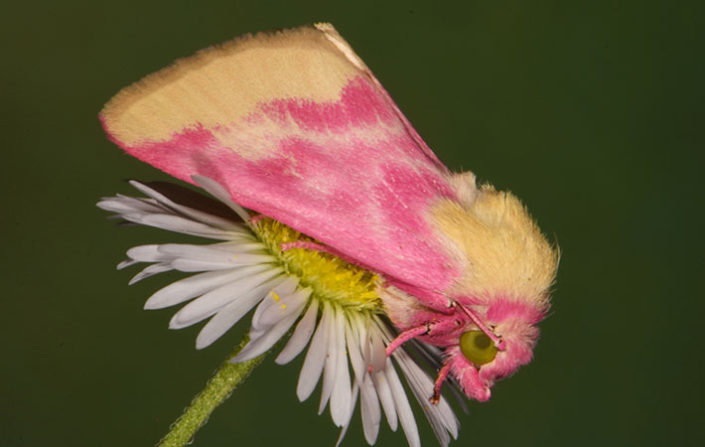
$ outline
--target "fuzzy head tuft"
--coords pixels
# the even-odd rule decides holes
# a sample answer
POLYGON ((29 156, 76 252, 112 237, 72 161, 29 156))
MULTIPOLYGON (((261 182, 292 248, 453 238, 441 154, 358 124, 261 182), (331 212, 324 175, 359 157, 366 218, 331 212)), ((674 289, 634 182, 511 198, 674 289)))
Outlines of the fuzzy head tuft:
POLYGON ((451 290, 444 291, 452 296, 468 296, 474 298, 488 305, 494 296, 506 296, 530 302, 536 307, 543 309, 548 307, 549 290, 554 281, 559 257, 558 250, 548 242, 521 202, 509 192, 500 192, 488 185, 479 188, 472 201, 459 202, 451 200, 442 200, 432 210, 431 219, 440 232, 442 240, 448 251, 463 267, 463 273, 451 290))

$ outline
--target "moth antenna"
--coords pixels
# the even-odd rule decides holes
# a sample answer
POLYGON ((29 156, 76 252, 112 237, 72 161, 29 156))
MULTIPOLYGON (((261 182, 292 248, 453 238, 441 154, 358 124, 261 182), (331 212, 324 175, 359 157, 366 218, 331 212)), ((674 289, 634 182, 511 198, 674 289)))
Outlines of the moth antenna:
POLYGON ((506 345, 501 336, 496 336, 472 310, 467 308, 463 305, 457 301, 453 301, 453 306, 457 307, 461 310, 479 327, 481 331, 491 339, 499 351, 505 351, 506 345))

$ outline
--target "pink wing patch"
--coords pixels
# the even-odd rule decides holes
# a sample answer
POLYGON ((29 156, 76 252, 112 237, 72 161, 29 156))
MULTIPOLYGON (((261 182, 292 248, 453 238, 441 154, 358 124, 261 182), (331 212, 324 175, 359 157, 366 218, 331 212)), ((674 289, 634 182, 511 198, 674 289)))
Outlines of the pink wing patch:
POLYGON ((166 141, 124 145, 113 136, 114 141, 132 155, 189 183, 194 174, 210 177, 225 186, 236 203, 278 220, 324 243, 364 266, 394 280, 427 290, 443 290, 461 273, 443 249, 426 220, 428 208, 436 199, 455 196, 446 179, 447 170, 428 149, 398 110, 384 90, 374 85, 370 79, 360 75, 350 80, 343 89, 339 100, 319 103, 300 99, 279 99, 259 104, 248 116, 235 122, 209 129, 202 126, 181 130, 166 141))

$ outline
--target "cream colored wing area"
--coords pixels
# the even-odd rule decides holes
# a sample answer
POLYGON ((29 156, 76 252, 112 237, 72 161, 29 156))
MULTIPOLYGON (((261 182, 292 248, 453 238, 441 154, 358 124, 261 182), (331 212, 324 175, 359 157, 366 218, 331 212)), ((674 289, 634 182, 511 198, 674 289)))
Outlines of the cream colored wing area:
POLYGON ((275 99, 294 98, 309 99, 318 102, 339 99, 344 84, 363 71, 353 62, 360 59, 352 53, 354 59, 340 50, 340 44, 330 39, 331 32, 342 40, 330 24, 323 24, 288 30, 244 36, 227 43, 203 50, 190 57, 176 61, 173 65, 155 73, 124 89, 108 102, 101 113, 104 124, 114 138, 127 146, 140 142, 166 141, 176 132, 199 124, 207 128, 231 123, 248 115, 257 104, 275 99))

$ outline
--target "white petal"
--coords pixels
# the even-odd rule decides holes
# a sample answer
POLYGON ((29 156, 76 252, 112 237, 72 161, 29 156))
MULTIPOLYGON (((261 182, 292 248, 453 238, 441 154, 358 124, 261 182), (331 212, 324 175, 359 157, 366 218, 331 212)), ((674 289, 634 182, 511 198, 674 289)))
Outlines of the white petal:
POLYGON ((336 323, 336 316, 337 310, 331 305, 325 305, 322 318, 329 320, 327 345, 328 351, 325 361, 325 366, 323 378, 323 383, 321 393, 321 398, 318 411, 318 415, 322 413, 330 397, 335 382, 337 366, 339 366, 338 361, 339 356, 345 353, 338 351, 337 336, 337 332, 335 327, 336 323))
POLYGON ((387 358, 385 350, 385 346, 383 341, 380 332, 373 327, 370 331, 370 352, 372 368, 372 372, 379 371, 384 369, 386 364, 387 358))
POLYGON ((288 276, 284 282, 267 294, 258 307, 252 317, 252 329, 250 333, 251 338, 253 332, 270 327, 292 312, 291 304, 294 302, 298 303, 302 300, 300 296, 294 296, 298 282, 298 278, 294 276, 288 276))
POLYGON ((357 328, 359 324, 359 320, 350 318, 349 323, 346 328, 346 339, 348 352, 348 356, 352 365, 356 381, 360 385, 366 372, 365 365, 360 349, 360 342, 357 328))
MULTIPOLYGON (((371 351, 369 339, 365 327, 365 323, 357 319, 352 320, 346 333, 349 357, 358 380, 361 383, 364 377, 369 374, 367 369, 373 362, 366 363, 359 348, 361 343, 366 347, 367 357, 371 358, 371 351), (361 336, 359 334, 366 334, 361 336)), ((385 411, 386 418, 392 430, 396 432, 397 426, 397 422, 396 411, 384 370, 373 373, 372 378, 381 404, 385 411)), ((376 326, 371 326, 372 331, 377 330, 376 326)))
POLYGON ((278 277, 257 288, 255 293, 251 293, 247 296, 243 296, 228 305, 217 313, 202 329, 196 339, 196 349, 202 349, 210 345, 220 337, 253 308, 266 292, 265 290, 274 287, 284 279, 283 277, 278 277))
POLYGON ((163 288, 152 295, 145 304, 144 309, 159 309, 179 304, 201 295, 217 288, 227 283, 273 268, 267 265, 256 265, 229 270, 215 271, 206 272, 194 275, 175 282, 163 288))
MULTIPOLYGON (((384 411, 388 425, 392 431, 397 431, 398 423, 394 401, 389 385, 388 380, 386 376, 386 372, 384 370, 373 374, 373 378, 378 397, 384 411)), ((388 363, 388 367, 393 367, 390 361, 388 363)))
POLYGON ((331 323, 330 318, 326 316, 325 307, 328 306, 324 304, 324 310, 323 315, 310 344, 299 376, 299 380, 297 386, 297 396, 301 402, 305 400, 311 395, 319 380, 325 363, 326 357, 328 353, 328 329, 331 323))
POLYGON ((121 270, 136 264, 140 263, 140 261, 132 259, 128 259, 121 262, 116 266, 117 270, 121 270))
POLYGON ((368 334, 368 325, 366 320, 357 325, 356 329, 357 329, 359 340, 359 345, 361 349, 361 354, 364 364, 364 370, 368 371, 372 364, 371 356, 370 341, 368 334))
POLYGON ((234 232, 214 228, 209 226, 183 217, 166 214, 150 214, 136 218, 132 216, 123 216, 128 220, 145 225, 186 234, 207 238, 225 240, 229 240, 234 232))
POLYGON ((450 436, 457 440, 458 430, 458 421, 446 400, 442 397, 437 405, 428 405, 427 398, 433 394, 433 380, 410 358, 406 352, 402 350, 398 350, 393 356, 397 359, 407 381, 427 417, 436 436, 439 442, 443 446, 447 446, 450 442, 450 436))
POLYGON ((128 283, 128 285, 132 285, 148 277, 164 272, 172 270, 171 266, 167 264, 157 263, 158 264, 153 264, 146 267, 131 279, 128 283))
POLYGON ((214 180, 204 176, 197 175, 193 175, 192 180, 198 185, 232 209, 242 218, 244 222, 249 222, 250 218, 249 213, 243 208, 235 203, 232 199, 230 193, 217 182, 214 180))
POLYGON ((349 418, 350 413, 352 412, 351 401, 351 388, 346 349, 345 331, 347 324, 343 311, 339 309, 336 314, 334 329, 336 333, 335 338, 337 345, 337 361, 335 381, 331 395, 330 402, 330 411, 333 422, 338 426, 342 427, 349 418))
POLYGON ((365 438, 369 445, 373 445, 377 438, 379 430, 381 415, 379 403, 372 379, 368 373, 364 379, 360 390, 361 400, 361 413, 365 438))
POLYGON ((262 263, 269 263, 275 260, 274 258, 263 255, 256 255, 261 256, 262 262, 256 262, 252 257, 240 263, 232 262, 228 262, 212 261, 187 258, 179 258, 171 261, 170 264, 173 269, 184 272, 197 272, 213 270, 224 270, 239 266, 252 265, 262 263))
POLYGON ((278 268, 272 268, 259 273, 230 282, 207 293, 186 305, 173 316, 170 322, 170 329, 180 329, 194 324, 212 315, 231 303, 240 300, 250 301, 253 296, 258 296, 257 301, 275 285, 269 287, 270 279, 280 274, 282 270, 278 268))
POLYGON ((177 259, 182 258, 190 260, 196 260, 213 262, 222 264, 229 267, 267 262, 271 262, 275 260, 274 256, 269 255, 246 253, 237 253, 229 249, 229 246, 222 244, 203 245, 183 244, 164 244, 158 246, 158 252, 169 259, 177 259))
POLYGON ((170 264, 174 270, 190 273, 208 271, 227 270, 236 266, 214 261, 207 261, 196 259, 182 258, 178 258, 170 261, 170 264))
MULTIPOLYGON (((441 446, 447 446, 450 441, 450 436, 457 440, 459 423, 454 413, 442 395, 438 405, 429 405, 427 399, 433 394, 433 379, 402 349, 398 349, 393 355, 402 371, 415 397, 421 406, 441 446)), ((375 322, 380 331, 384 334, 384 340, 389 341, 392 336, 384 323, 376 318, 375 322)), ((386 371, 394 394, 392 379, 399 381, 395 371, 391 365, 391 360, 388 359, 389 365, 386 371)), ((407 431, 407 439, 410 436, 407 431)))
POLYGON ((129 183, 144 194, 153 198, 162 204, 178 213, 186 216, 192 219, 217 228, 221 228, 230 230, 245 229, 236 223, 230 220, 182 205, 178 204, 162 194, 146 185, 133 180, 129 183))
POLYGON ((159 213, 164 212, 163 208, 155 204, 146 201, 142 199, 120 195, 116 195, 118 196, 103 198, 96 205, 103 210, 115 213, 119 215, 130 214, 136 214, 159 213))
POLYGON ((282 365, 287 363, 294 359, 307 345, 315 328, 316 319, 318 312, 318 304, 312 302, 304 316, 298 324, 293 334, 289 339, 286 345, 275 360, 276 363, 282 365))
POLYGON ((140 262, 159 262, 164 260, 169 259, 159 252, 159 245, 155 244, 146 245, 138 246, 130 248, 127 252, 127 256, 131 259, 140 262))
POLYGON ((391 392, 394 399, 397 415, 410 447, 420 447, 420 440, 415 419, 406 394, 394 368, 392 367, 386 369, 387 376, 389 383, 391 392))
POLYGON ((264 333, 283 319, 295 314, 297 318, 301 316, 312 290, 306 287, 289 295, 281 296, 278 301, 272 298, 271 292, 265 297, 256 310, 252 320, 252 326, 250 330, 250 338, 253 340, 260 337, 264 333), (255 322, 255 316, 257 317, 255 322))
POLYGON ((289 307, 293 308, 296 307, 297 311, 291 312, 270 328, 259 336, 250 341, 236 357, 231 360, 231 363, 236 363, 248 360, 256 357, 262 354, 268 350, 279 340, 286 334, 299 316, 307 300, 303 299, 298 303, 292 303, 289 307))
POLYGON ((264 353, 272 347, 275 343, 281 339, 295 322, 298 317, 298 314, 292 314, 282 320, 276 325, 266 332, 260 337, 248 343, 237 356, 230 361, 232 363, 237 363, 252 359, 264 353))
MULTIPOLYGON (((349 417, 343 426, 336 442, 335 447, 339 447, 348 430, 352 417, 352 410, 349 417)), ((353 382, 352 393, 352 402, 351 406, 354 410, 355 405, 356 405, 359 389, 357 382, 353 382)))
POLYGON ((257 242, 250 236, 244 237, 232 242, 223 242, 210 245, 213 247, 227 250, 233 253, 248 253, 259 254, 266 253, 266 247, 261 243, 257 242))

